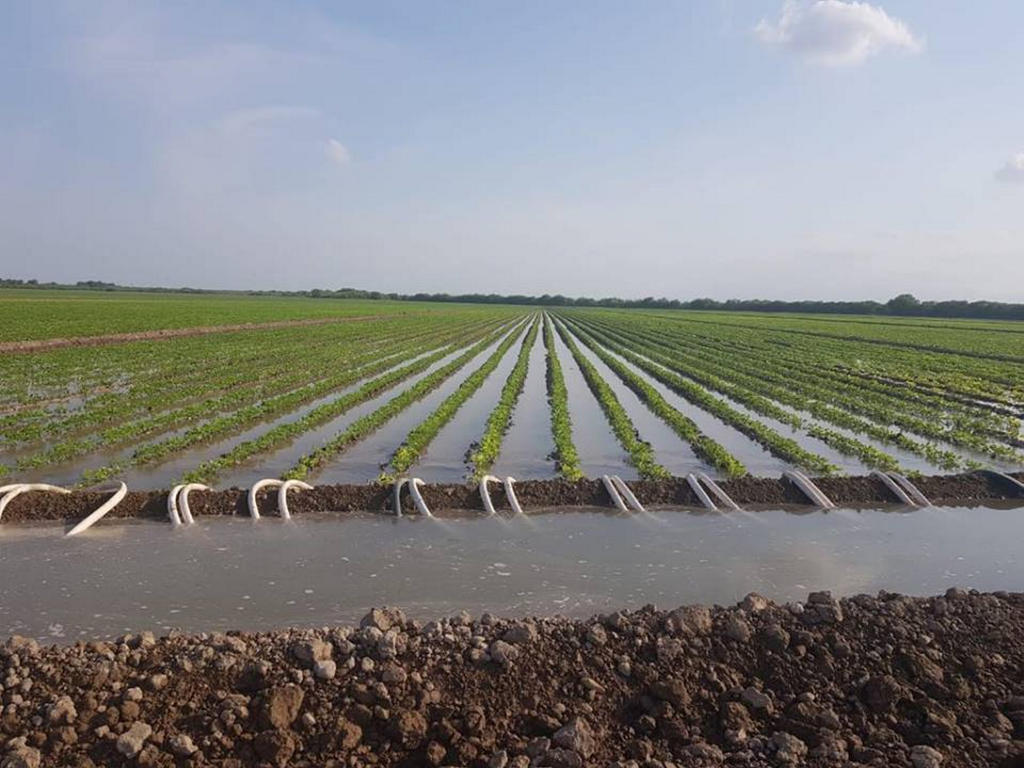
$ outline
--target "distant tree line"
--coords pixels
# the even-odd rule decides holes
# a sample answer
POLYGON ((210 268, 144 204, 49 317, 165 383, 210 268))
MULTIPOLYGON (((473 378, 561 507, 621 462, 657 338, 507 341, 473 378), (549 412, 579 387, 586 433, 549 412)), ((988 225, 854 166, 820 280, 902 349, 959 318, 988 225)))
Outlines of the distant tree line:
POLYGON ((322 299, 349 299, 490 304, 505 304, 562 307, 596 307, 700 310, 717 311, 776 312, 819 314, 840 314, 1017 320, 1024 320, 1024 304, 966 300, 922 301, 907 293, 898 295, 885 303, 876 301, 789 301, 758 299, 747 300, 733 299, 722 301, 706 298, 683 301, 675 299, 648 297, 641 299, 570 297, 559 294, 529 295, 421 293, 410 294, 388 293, 351 288, 292 291, 264 290, 214 290, 185 287, 176 288, 123 286, 107 282, 91 280, 69 284, 0 278, 0 287, 57 290, 92 290, 114 292, 124 291, 158 293, 221 294, 264 296, 297 296, 322 299))

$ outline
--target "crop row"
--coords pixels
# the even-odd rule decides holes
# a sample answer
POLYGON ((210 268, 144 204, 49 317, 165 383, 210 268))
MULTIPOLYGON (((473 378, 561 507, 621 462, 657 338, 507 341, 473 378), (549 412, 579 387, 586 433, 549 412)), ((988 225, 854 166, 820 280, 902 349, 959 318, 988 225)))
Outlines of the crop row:
POLYGON ((559 474, 564 478, 571 481, 583 477, 578 455, 572 437, 571 417, 568 402, 568 393, 556 348, 550 318, 545 314, 544 325, 544 340, 546 352, 546 386, 551 419, 552 436, 555 447, 554 456, 559 474))
MULTIPOLYGON (((630 348, 641 348, 647 358, 727 396, 761 414, 773 417, 778 407, 765 408, 763 404, 777 401, 848 430, 920 455, 938 466, 952 469, 962 465, 962 460, 955 454, 932 444, 919 441, 904 433, 851 414, 823 400, 820 392, 811 394, 808 387, 801 393, 794 393, 781 381, 763 372, 760 376, 741 372, 742 363, 723 356, 720 363, 695 358, 682 351, 680 346, 661 341, 639 341, 630 331, 618 335, 630 348)), ((809 423, 793 414, 796 421, 789 422, 792 426, 805 429, 840 452, 860 458, 865 464, 882 469, 895 469, 898 464, 895 458, 867 444, 819 424, 809 423)))
POLYGON ((888 470, 899 469, 899 463, 895 458, 866 443, 819 424, 809 422, 776 404, 776 400, 853 431, 865 433, 884 442, 889 442, 942 463, 959 462, 954 454, 943 452, 931 445, 920 443, 901 433, 894 433, 814 399, 806 399, 791 395, 782 388, 751 377, 740 376, 726 365, 718 367, 705 361, 694 362, 676 347, 640 340, 629 334, 605 330, 610 339, 617 339, 631 349, 642 351, 645 358, 729 398, 755 412, 807 432, 841 453, 856 457, 868 466, 888 470), (731 376, 732 382, 722 379, 723 374, 731 376))
POLYGON ((604 380, 593 364, 582 354, 570 335, 561 324, 555 323, 559 335, 573 357, 583 376, 588 387, 598 402, 620 444, 626 452, 630 462, 643 478, 655 479, 671 477, 670 472, 657 462, 651 445, 639 437, 638 432, 628 415, 611 388, 604 380))
POLYGON ((217 475, 225 470, 239 465, 253 457, 275 449, 288 443, 296 437, 343 415, 354 407, 378 396, 404 381, 426 370, 463 345, 463 340, 448 345, 367 382, 356 390, 315 408, 296 420, 277 425, 255 438, 241 442, 228 451, 215 458, 202 463, 183 477, 184 482, 212 482, 217 475))
MULTIPOLYGON (((994 455, 1008 455, 1013 452, 1004 446, 977 442, 971 437, 958 436, 959 432, 949 433, 905 417, 894 408, 863 392, 851 395, 839 390, 821 378, 809 381, 793 370, 781 371, 767 360, 760 360, 755 367, 746 357, 717 349, 714 354, 694 344, 687 344, 649 332, 626 327, 617 329, 629 344, 643 343, 660 349, 660 356, 655 359, 711 386, 759 411, 757 401, 744 393, 758 392, 771 399, 788 404, 838 426, 921 455, 937 466, 949 469, 964 466, 965 462, 957 454, 913 437, 913 432, 891 427, 915 426, 927 436, 977 449, 985 447, 994 455), (719 377, 707 372, 715 371, 719 377)), ((818 436, 845 452, 844 442, 838 434, 819 427, 818 436)), ((865 461, 877 466, 870 453, 861 447, 858 452, 865 461)))
MULTIPOLYGON (((363 345, 340 345, 308 368, 295 366, 288 375, 275 379, 274 385, 263 388, 264 399, 252 404, 261 393, 248 388, 231 388, 218 398, 192 401, 186 405, 156 414, 148 418, 116 425, 84 438, 63 441, 40 452, 23 457, 17 462, 20 470, 64 462, 102 448, 110 448, 154 434, 165 433, 182 424, 205 419, 202 423, 182 434, 139 447, 129 463, 135 465, 152 463, 194 444, 243 426, 249 421, 279 414, 345 386, 366 375, 372 375, 392 364, 391 357, 418 349, 416 340, 403 339, 382 349, 367 348, 363 345), (325 378, 309 382, 309 378, 341 367, 325 378), (361 350, 361 355, 352 354, 361 350)), ((91 472, 88 478, 97 481, 111 476, 124 467, 119 464, 112 464, 91 472)))
MULTIPOLYGON (((130 466, 151 465, 167 459, 186 449, 215 439, 229 436, 253 423, 286 413, 307 402, 348 386, 370 376, 375 376, 394 366, 394 354, 381 359, 375 354, 376 361, 367 365, 365 359, 359 358, 360 367, 348 368, 327 382, 319 382, 296 392, 291 392, 247 406, 223 416, 209 420, 179 435, 142 446, 133 453, 129 462, 130 466)), ((313 424, 324 421, 373 396, 394 383, 428 367, 435 357, 442 357, 449 353, 448 343, 460 333, 454 331, 431 343, 431 348, 438 344, 444 345, 434 353, 368 383, 356 391, 315 409, 298 421, 304 424, 313 424)), ((114 464, 84 474, 87 482, 97 482, 113 475, 124 469, 124 465, 114 464)), ((419 341, 400 350, 397 354, 407 355, 422 352, 423 343, 419 341)), ((236 455, 231 458, 236 461, 242 460, 236 455)), ((283 431, 275 434, 275 438, 283 435, 283 431)))
POLYGON ((339 434, 315 450, 299 459, 285 474, 286 478, 302 479, 321 467, 350 445, 375 431, 415 402, 425 397, 467 364, 481 352, 493 344, 503 335, 509 332, 503 328, 478 342, 461 355, 411 386, 374 411, 355 421, 339 434))
POLYGON ((472 475, 478 480, 489 471, 498 457, 503 439, 511 424, 513 412, 523 390, 528 372, 529 358, 538 334, 540 320, 533 320, 524 339, 514 366, 502 389, 497 402, 487 419, 482 436, 475 446, 471 448, 470 459, 473 468, 472 475))
POLYGON ((702 432, 694 422, 669 404, 655 388, 616 358, 609 354, 588 334, 584 332, 576 324, 571 324, 573 333, 628 387, 633 391, 646 406, 672 429, 675 433, 692 447, 696 455, 729 477, 738 477, 747 474, 746 466, 720 444, 702 432))
POLYGON ((823 474, 833 474, 839 469, 826 459, 803 448, 795 441, 780 434, 764 424, 733 407, 723 400, 714 396, 696 382, 652 362, 634 351, 595 332, 603 345, 669 388, 688 401, 754 440, 776 456, 792 463, 823 474))
MULTIPOLYGON (((773 357, 778 353, 795 350, 807 353, 830 365, 851 361, 878 371, 897 372, 900 377, 918 381, 926 380, 940 388, 967 395, 1000 400, 1007 397, 1018 402, 1024 397, 1024 363, 961 354, 958 350, 937 347, 924 349, 915 344, 890 346, 877 343, 878 339, 865 339, 846 333, 805 334, 798 328, 823 321, 802 318, 796 330, 779 326, 780 318, 756 317, 756 325, 749 322, 737 322, 737 316, 707 317, 685 312, 669 316, 641 313, 636 319, 656 320, 661 327, 684 328, 720 338, 742 338, 755 341, 773 357)), ((966 334, 972 346, 984 345, 987 338, 976 334, 966 334)), ((1019 335, 1014 335, 1016 350, 1020 352, 1019 335)), ((917 332, 908 337, 912 343, 917 332)))
MULTIPOLYGON (((658 353, 649 347, 638 346, 635 341, 625 341, 630 349, 643 352, 646 358, 666 367, 670 370, 682 374, 713 391, 718 392, 762 415, 797 429, 805 429, 809 435, 818 439, 845 455, 855 456, 868 466, 888 470, 900 469, 899 464, 895 458, 867 444, 817 424, 808 425, 797 415, 780 407, 767 398, 730 384, 716 376, 705 373, 695 372, 692 367, 681 368, 672 359, 658 353)), ((648 384, 627 369, 620 362, 614 361, 628 374, 638 379, 639 384, 649 388, 648 384)), ((613 339, 617 336, 611 332, 610 336, 601 334, 604 338, 613 339)))
POLYGON ((722 355, 737 358, 736 364, 748 363, 753 358, 758 359, 758 369, 766 367, 791 381, 819 386, 825 372, 830 387, 848 398, 847 402, 861 403, 866 402, 876 407, 892 409, 900 419, 898 426, 938 439, 940 434, 959 435, 961 440, 971 440, 969 447, 980 452, 989 452, 994 449, 979 436, 987 434, 1003 440, 1009 428, 1017 429, 1013 422, 989 410, 970 407, 963 402, 880 383, 835 369, 831 364, 834 359, 821 349, 799 349, 793 345, 773 348, 766 357, 762 348, 738 339, 715 337, 704 334, 680 334, 661 327, 660 334, 693 349, 694 353, 708 357, 722 355))
MULTIPOLYGON (((199 421, 204 422, 196 430, 216 421, 219 413, 253 413, 251 401, 265 394, 270 396, 260 403, 262 413, 268 414, 318 396, 349 381, 350 369, 308 384, 309 372, 296 368, 289 375, 275 377, 272 385, 256 390, 245 387, 231 387, 224 381, 226 391, 218 397, 203 399, 191 399, 184 405, 138 420, 120 423, 84 437, 64 440, 37 452, 20 457, 16 466, 21 470, 67 462, 73 459, 104 448, 112 448, 151 436, 169 432, 180 426, 199 421), (279 390, 285 390, 280 394, 274 394, 279 390)), ((351 359, 357 367, 378 358, 375 354, 351 359)), ((166 442, 168 446, 183 447, 185 443, 181 438, 166 442)), ((328 358, 339 363, 345 360, 345 355, 328 358)))
POLYGON ((383 336, 374 337, 374 329, 363 324, 356 332, 325 334, 312 333, 305 339, 292 331, 286 334, 248 334, 248 338, 240 343, 225 339, 220 347, 183 344, 175 351, 174 345, 152 341, 149 346, 158 346, 161 355, 158 359, 148 355, 146 370, 124 371, 125 378, 114 389, 86 402, 76 412, 49 414, 4 435, 11 443, 32 441, 55 435, 67 437, 83 433, 98 425, 108 426, 129 421, 138 416, 151 417, 158 411, 187 402, 207 402, 211 410, 218 406, 210 397, 225 391, 240 396, 243 391, 254 391, 253 399, 273 388, 279 391, 294 385, 296 372, 330 371, 344 351, 365 352, 367 345, 390 340, 390 332, 408 336, 407 328, 385 329, 383 336))
POLYGON ((507 336, 490 356, 474 371, 418 425, 410 431, 391 457, 389 464, 394 475, 403 473, 416 463, 440 429, 450 422, 456 413, 471 396, 478 391, 488 377, 495 369, 524 329, 520 328, 507 336))

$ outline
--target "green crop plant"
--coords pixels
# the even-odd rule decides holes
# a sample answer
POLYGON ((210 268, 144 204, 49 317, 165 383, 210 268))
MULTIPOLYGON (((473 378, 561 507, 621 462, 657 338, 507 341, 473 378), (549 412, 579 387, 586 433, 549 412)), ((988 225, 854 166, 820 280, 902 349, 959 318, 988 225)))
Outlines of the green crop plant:
POLYGON ((559 473, 566 480, 575 481, 583 477, 577 452, 572 437, 571 417, 568 404, 568 394, 561 365, 557 353, 550 318, 545 314, 544 321, 544 340, 546 351, 546 384, 551 420, 552 435, 555 447, 554 455, 559 473))
POLYGON ((473 469, 473 477, 478 480, 489 471, 498 457, 503 439, 511 424, 512 415, 523 389, 527 377, 530 355, 538 334, 539 320, 534 320, 522 343, 516 362, 500 394, 498 402, 490 414, 484 428, 483 434, 470 456, 473 469))
POLYGON ((449 423, 461 406, 479 389, 494 370, 522 332, 521 328, 514 333, 510 333, 487 359, 472 373, 440 405, 409 433, 394 453, 389 463, 394 474, 401 474, 414 465, 440 430, 449 423))
POLYGON ((627 453, 630 462, 644 479, 658 479, 671 477, 670 473, 656 461, 651 445, 640 438, 635 427, 610 387, 590 361, 582 354, 570 336, 561 325, 556 325, 559 335, 580 369, 589 388, 597 400, 619 442, 627 453))

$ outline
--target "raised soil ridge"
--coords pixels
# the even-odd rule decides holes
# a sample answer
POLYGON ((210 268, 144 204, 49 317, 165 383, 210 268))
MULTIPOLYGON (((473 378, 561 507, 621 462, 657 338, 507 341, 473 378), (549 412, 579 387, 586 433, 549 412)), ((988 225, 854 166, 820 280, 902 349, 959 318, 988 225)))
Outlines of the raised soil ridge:
POLYGON ((888 593, 837 600, 825 591, 782 607, 753 594, 734 607, 690 605, 666 612, 650 607, 582 620, 547 618, 513 620, 464 614, 422 625, 395 609, 374 609, 358 627, 295 629, 270 633, 127 635, 119 640, 42 648, 34 640, 14 637, 0 647, 3 678, 0 741, 3 767, 241 766, 398 766, 675 768, 679 766, 867 766, 945 768, 1024 765, 1024 594, 950 591, 940 597, 914 598, 888 593))

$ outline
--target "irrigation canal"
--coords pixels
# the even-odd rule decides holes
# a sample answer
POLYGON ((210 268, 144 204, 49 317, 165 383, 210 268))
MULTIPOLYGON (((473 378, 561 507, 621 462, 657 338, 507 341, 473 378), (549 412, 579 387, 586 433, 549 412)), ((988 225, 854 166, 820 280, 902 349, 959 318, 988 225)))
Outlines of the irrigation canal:
POLYGON ((581 615, 650 603, 665 607, 694 602, 729 604, 756 590, 777 601, 805 598, 808 591, 825 588, 842 595, 880 590, 932 595, 954 585, 990 590, 1017 590, 1024 579, 1024 518, 1018 505, 993 503, 975 508, 792 510, 723 513, 665 510, 630 517, 601 510, 554 511, 521 519, 494 518, 436 519, 359 515, 343 519, 306 515, 294 520, 201 517, 195 526, 177 529, 147 520, 113 520, 71 540, 63 539, 64 527, 55 523, 25 524, 0 528, 0 628, 57 643, 116 636, 127 631, 262 629, 354 622, 372 605, 398 604, 416 617, 428 619, 466 609, 476 613, 581 615))

